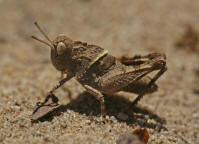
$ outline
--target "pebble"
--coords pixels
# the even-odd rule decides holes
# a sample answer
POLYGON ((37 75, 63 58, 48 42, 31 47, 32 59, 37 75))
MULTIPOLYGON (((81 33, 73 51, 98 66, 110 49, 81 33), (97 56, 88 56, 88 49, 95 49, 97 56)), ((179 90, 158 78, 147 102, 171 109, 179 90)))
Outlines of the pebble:
POLYGON ((143 143, 139 140, 138 136, 135 135, 130 133, 128 133, 120 135, 117 141, 116 140, 116 144, 139 144, 143 143))
POLYGON ((128 119, 128 115, 125 114, 121 112, 119 114, 118 112, 117 118, 121 120, 125 120, 124 121, 128 119))

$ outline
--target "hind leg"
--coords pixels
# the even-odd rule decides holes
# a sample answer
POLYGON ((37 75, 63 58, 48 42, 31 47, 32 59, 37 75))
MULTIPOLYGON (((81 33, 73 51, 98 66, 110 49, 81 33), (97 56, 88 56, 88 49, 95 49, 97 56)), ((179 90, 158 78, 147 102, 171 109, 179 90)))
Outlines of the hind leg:
MULTIPOLYGON (((127 88, 124 88, 124 91, 128 90, 132 90, 133 91, 137 90, 138 96, 134 101, 132 104, 133 105, 137 104, 137 103, 144 95, 145 94, 149 92, 154 91, 155 86, 155 82, 167 69, 166 64, 167 63, 163 64, 159 71, 150 81, 146 82, 145 80, 143 81, 141 81, 135 82, 127 86, 127 88), (138 91, 139 89, 139 93, 138 91)), ((120 62, 127 66, 144 67, 142 66, 148 65, 152 62, 163 60, 163 61, 167 59, 166 58, 165 54, 157 53, 151 53, 147 55, 136 55, 133 57, 124 57, 124 56, 119 59, 120 62)))
POLYGON ((146 65, 150 63, 150 60, 164 59, 165 61, 166 57, 165 54, 159 53, 149 53, 151 54, 143 55, 136 55, 132 57, 129 57, 123 56, 118 59, 121 63, 127 66, 136 66, 134 67, 138 66, 138 67, 146 65))
POLYGON ((145 94, 152 93, 158 90, 158 85, 155 83, 152 84, 150 88, 147 87, 149 82, 151 81, 151 78, 148 76, 146 76, 141 79, 130 84, 122 89, 121 91, 133 93, 140 95, 138 94, 141 94, 144 90, 145 94))
POLYGON ((145 84, 147 85, 143 87, 146 87, 142 89, 144 90, 141 92, 140 93, 132 103, 132 106, 136 105, 143 97, 143 96, 149 92, 154 90, 155 86, 154 88, 155 82, 156 80, 157 82, 157 79, 168 69, 166 67, 162 68, 147 84, 145 84))
POLYGON ((124 91, 128 89, 136 92, 137 90, 138 95, 136 99, 133 101, 132 105, 136 105, 144 95, 150 92, 157 90, 157 85, 156 87, 155 82, 160 78, 158 77, 162 76, 167 69, 166 64, 166 56, 163 54, 157 53, 153 53, 143 56, 136 56, 132 58, 126 58, 120 59, 120 62, 127 66, 127 70, 120 74, 112 74, 112 76, 107 76, 104 78, 102 78, 103 82, 102 82, 104 86, 102 90, 110 91, 119 90, 124 91), (158 71, 154 77, 153 77, 148 81, 142 81, 142 79, 146 79, 147 75, 153 71, 158 71))

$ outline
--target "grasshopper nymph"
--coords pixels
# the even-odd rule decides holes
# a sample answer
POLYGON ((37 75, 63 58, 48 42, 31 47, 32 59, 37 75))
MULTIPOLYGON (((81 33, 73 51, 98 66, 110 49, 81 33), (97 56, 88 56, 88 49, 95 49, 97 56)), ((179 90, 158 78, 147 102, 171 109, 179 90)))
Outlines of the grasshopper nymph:
POLYGON ((120 59, 118 59, 108 53, 108 51, 96 45, 87 44, 86 42, 74 41, 66 36, 62 35, 57 36, 53 41, 47 36, 37 23, 35 23, 36 26, 42 34, 48 41, 48 43, 34 36, 32 38, 41 42, 47 45, 51 48, 51 61, 53 65, 57 70, 66 75, 50 92, 51 94, 69 80, 73 77, 86 89, 86 91, 93 95, 96 99, 100 101, 101 107, 101 115, 104 116, 105 112, 104 98, 103 94, 112 94, 121 91, 125 91, 132 92, 138 94, 138 97, 134 100, 132 104, 135 105, 145 94, 153 92, 157 90, 157 86, 154 82, 167 70, 166 63, 166 58, 165 54, 157 53, 151 53, 147 55, 137 55, 131 58, 123 57, 120 59), (158 71, 156 75, 151 78, 147 75, 154 71, 158 71))

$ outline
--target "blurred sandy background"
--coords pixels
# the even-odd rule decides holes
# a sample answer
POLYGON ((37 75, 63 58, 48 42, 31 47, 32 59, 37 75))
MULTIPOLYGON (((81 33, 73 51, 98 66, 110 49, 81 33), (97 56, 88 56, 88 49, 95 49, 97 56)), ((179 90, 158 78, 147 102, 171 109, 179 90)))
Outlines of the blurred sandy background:
POLYGON ((176 48, 174 44, 183 34, 186 30, 189 24, 199 33, 199 0, 138 0, 69 0, 61 0, 57 1, 51 0, 36 1, 17 0, 0 0, 0 143, 90 143, 113 144, 123 132, 130 132, 139 127, 147 128, 150 136, 149 143, 186 143, 195 144, 199 143, 199 87, 199 48, 197 42, 194 50, 187 50, 176 48), (118 57, 124 55, 132 56, 136 54, 144 54, 152 52, 161 52, 166 53, 167 59, 168 71, 158 80, 159 90, 158 92, 145 96, 138 105, 137 109, 133 110, 134 115, 127 115, 128 119, 121 119, 118 115, 121 111, 123 107, 127 106, 137 95, 123 93, 118 96, 107 96, 105 100, 107 109, 107 118, 110 122, 103 124, 99 122, 99 103, 91 95, 84 93, 84 89, 73 79, 55 92, 60 99, 60 103, 65 105, 65 110, 61 115, 53 117, 52 120, 33 124, 30 121, 30 116, 37 101, 42 101, 45 97, 45 93, 51 89, 59 79, 60 74, 53 67, 49 59, 50 51, 48 47, 31 39, 30 36, 33 35, 43 38, 33 24, 37 20, 41 26, 52 40, 59 34, 63 33, 75 40, 85 41, 89 43, 96 44, 109 50, 111 54, 118 57), (72 100, 69 99, 66 88, 70 89, 72 93, 72 100))

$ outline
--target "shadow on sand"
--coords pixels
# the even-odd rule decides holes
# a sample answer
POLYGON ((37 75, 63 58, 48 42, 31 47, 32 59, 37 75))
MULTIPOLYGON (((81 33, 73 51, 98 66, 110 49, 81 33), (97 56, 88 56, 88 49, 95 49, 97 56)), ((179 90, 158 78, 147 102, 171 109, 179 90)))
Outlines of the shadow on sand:
MULTIPOLYGON (((149 128, 154 129, 158 131, 165 130, 167 130, 166 126, 165 128, 166 121, 165 119, 160 117, 149 110, 136 106, 131 109, 127 111, 123 110, 126 109, 131 105, 131 102, 127 99, 121 96, 115 95, 105 95, 105 97, 106 115, 111 116, 115 116, 116 119, 120 122, 124 122, 129 125, 138 125, 143 128, 149 128), (128 117, 128 119, 126 120, 122 120, 117 117, 118 113, 119 113, 121 112, 125 113, 128 117)), ((71 100, 71 102, 66 105, 61 105, 56 111, 49 115, 39 120, 40 121, 50 121, 52 120, 54 116, 58 116, 62 113, 67 111, 68 109, 72 110, 81 114, 85 114, 88 116, 100 116, 100 104, 93 96, 86 92, 82 92, 76 99, 71 100)))

